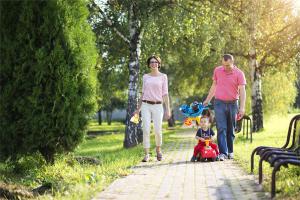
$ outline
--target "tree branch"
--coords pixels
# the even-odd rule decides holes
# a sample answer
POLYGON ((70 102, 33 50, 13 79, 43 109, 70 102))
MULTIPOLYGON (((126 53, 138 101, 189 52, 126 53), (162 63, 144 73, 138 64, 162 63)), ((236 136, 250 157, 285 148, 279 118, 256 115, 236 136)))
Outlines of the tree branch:
POLYGON ((285 26, 281 29, 275 32, 269 34, 264 37, 265 38, 269 38, 270 37, 278 34, 285 31, 287 28, 295 24, 293 23, 291 23, 285 26))
POLYGON ((250 55, 249 57, 249 54, 244 54, 241 52, 231 52, 231 54, 238 57, 242 57, 246 59, 249 59, 250 55))
MULTIPOLYGON (((263 17, 267 15, 273 14, 273 13, 284 9, 283 5, 281 5, 277 7, 270 10, 265 10, 261 15, 261 17, 263 17)), ((285 6, 293 7, 291 6, 293 5, 292 2, 284 2, 285 6)))
POLYGON ((95 9, 94 10, 100 13, 108 26, 112 28, 115 33, 123 39, 123 41, 129 44, 130 44, 130 40, 122 33, 118 30, 112 22, 105 14, 99 6, 93 1, 91 1, 91 7, 95 9))

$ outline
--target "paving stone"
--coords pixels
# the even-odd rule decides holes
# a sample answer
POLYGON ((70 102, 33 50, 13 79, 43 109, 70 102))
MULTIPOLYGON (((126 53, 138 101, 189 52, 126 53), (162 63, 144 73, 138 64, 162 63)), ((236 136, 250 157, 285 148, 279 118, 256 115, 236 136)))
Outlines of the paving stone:
POLYGON ((124 199, 129 200, 138 200, 142 199, 149 200, 164 200, 168 199, 175 200, 200 200, 218 200, 249 199, 258 200, 268 199, 267 195, 258 186, 255 181, 255 176, 246 174, 233 160, 226 160, 222 162, 197 162, 193 163, 189 162, 193 152, 193 149, 196 144, 194 137, 195 132, 180 132, 174 136, 181 139, 175 142, 163 147, 163 153, 164 159, 160 162, 155 160, 155 155, 151 157, 151 162, 145 163, 141 163, 132 168, 133 173, 125 177, 116 180, 102 192, 94 196, 93 200, 120 200, 124 199))

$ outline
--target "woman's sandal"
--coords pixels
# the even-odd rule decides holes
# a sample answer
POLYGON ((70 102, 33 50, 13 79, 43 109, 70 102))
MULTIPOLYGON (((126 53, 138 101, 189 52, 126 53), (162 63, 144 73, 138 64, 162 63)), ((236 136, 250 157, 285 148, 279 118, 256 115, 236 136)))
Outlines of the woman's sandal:
POLYGON ((157 152, 157 160, 160 161, 162 160, 162 153, 161 152, 157 152))
POLYGON ((148 154, 146 154, 143 159, 142 162, 148 162, 150 159, 150 155, 148 154))

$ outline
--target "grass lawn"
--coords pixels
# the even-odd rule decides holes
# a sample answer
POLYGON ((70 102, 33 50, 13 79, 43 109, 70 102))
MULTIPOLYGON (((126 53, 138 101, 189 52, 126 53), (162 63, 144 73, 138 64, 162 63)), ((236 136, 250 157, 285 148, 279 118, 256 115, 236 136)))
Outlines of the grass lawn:
MULTIPOLYGON (((255 147, 260 146, 271 146, 280 147, 284 145, 285 143, 289 123, 292 117, 297 114, 290 114, 285 116, 273 116, 266 120, 264 126, 264 131, 257 133, 253 133, 253 142, 251 145, 250 141, 246 141, 242 135, 242 132, 237 134, 234 146, 235 158, 242 167, 248 172, 250 172, 250 157, 252 152, 255 147)), ((300 167, 289 166, 288 170, 282 166, 281 170, 277 173, 276 180, 276 191, 280 193, 276 194, 277 199, 300 199, 300 167)), ((271 176, 272 169, 267 162, 264 162, 263 167, 263 171, 264 177, 263 182, 263 186, 265 190, 270 192, 271 176)), ((258 156, 255 156, 255 169, 254 173, 258 176, 258 156)))
MULTIPOLYGON (((131 172, 131 167, 140 162, 143 156, 143 150, 142 145, 128 149, 123 149, 123 143, 125 126, 120 123, 114 123, 109 127, 105 122, 102 126, 98 126, 96 121, 92 121, 89 125, 89 130, 95 131, 99 130, 107 132, 103 135, 94 137, 87 137, 83 143, 77 148, 75 152, 67 155, 60 156, 52 166, 45 164, 43 160, 39 155, 29 156, 19 161, 18 166, 13 166, 4 163, 0 163, 0 187, 3 182, 13 185, 23 186, 29 190, 48 182, 52 183, 53 189, 52 194, 48 194, 38 197, 38 199, 53 199, 53 194, 55 199, 90 199, 95 193, 100 191, 106 186, 119 177, 127 175, 131 172), (74 156, 85 156, 97 158, 101 161, 101 165, 80 164, 75 160, 74 156)), ((178 127, 173 130, 166 130, 167 124, 163 124, 164 143, 168 143, 170 135, 174 134, 179 129, 178 127)), ((154 138, 152 138, 152 146, 154 149, 154 138)))

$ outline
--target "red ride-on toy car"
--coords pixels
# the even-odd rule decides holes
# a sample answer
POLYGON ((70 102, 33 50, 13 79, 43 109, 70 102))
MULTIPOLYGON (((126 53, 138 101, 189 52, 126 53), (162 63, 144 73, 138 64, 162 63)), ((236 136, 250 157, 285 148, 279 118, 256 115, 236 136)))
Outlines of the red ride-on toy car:
POLYGON ((205 147, 202 149, 201 150, 199 154, 198 161, 202 162, 207 161, 212 161, 212 162, 216 161, 217 157, 217 154, 215 150, 210 146, 209 145, 209 144, 211 140, 210 138, 205 138, 205 147))

